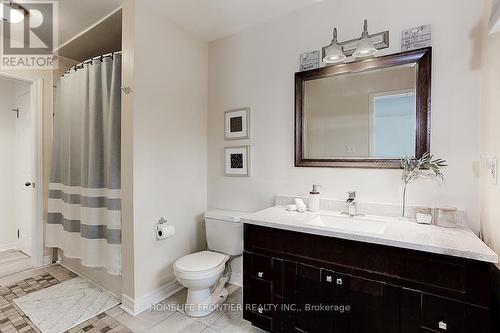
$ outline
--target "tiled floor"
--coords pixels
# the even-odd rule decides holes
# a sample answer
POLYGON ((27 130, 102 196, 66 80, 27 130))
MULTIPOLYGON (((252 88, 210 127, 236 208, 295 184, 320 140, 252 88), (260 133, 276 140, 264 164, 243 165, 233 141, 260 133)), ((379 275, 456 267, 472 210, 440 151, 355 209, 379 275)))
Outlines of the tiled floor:
MULTIPOLYGON (((59 283, 76 277, 76 275, 63 267, 58 265, 53 265, 48 267, 31 270, 0 279, 0 333, 13 333, 18 332, 25 333, 40 332, 24 313, 16 306, 13 300, 36 291, 50 287, 59 283)), ((111 314, 104 313, 99 315, 72 329, 67 332, 76 333, 90 332, 93 333, 127 333, 131 331, 125 328, 116 320, 111 317, 112 311, 111 314)))
POLYGON ((31 263, 31 258, 25 254, 19 251, 15 250, 4 251, 0 252, 0 277, 3 277, 27 270, 32 268, 31 263))
POLYGON ((180 332, 193 333, 212 333, 217 332, 226 333, 265 332, 254 327, 248 322, 243 320, 241 307, 242 301, 242 294, 241 289, 234 286, 229 286, 230 295, 225 305, 208 316, 201 318, 190 318, 183 312, 182 305, 186 298, 186 289, 163 301, 157 306, 150 310, 143 313, 136 317, 132 317, 126 313, 122 313, 116 317, 118 321, 136 333, 148 332, 155 333, 161 333, 165 332, 172 333, 180 332))
MULTIPOLYGON (((131 332, 166 333, 184 332, 189 333, 200 333, 229 332, 227 333, 263 332, 243 320, 241 311, 242 295, 241 289, 234 286, 229 286, 230 295, 227 302, 224 306, 207 317, 194 319, 189 317, 183 312, 182 305, 186 297, 185 289, 165 300, 155 307, 135 317, 130 316, 118 307, 113 308, 68 331, 67 333, 127 333, 131 332)), ((53 265, 48 267, 30 270, 5 277, 0 278, 0 333, 31 332, 40 332, 13 302, 12 300, 35 291, 45 288, 75 277, 73 273, 59 265, 53 265)))

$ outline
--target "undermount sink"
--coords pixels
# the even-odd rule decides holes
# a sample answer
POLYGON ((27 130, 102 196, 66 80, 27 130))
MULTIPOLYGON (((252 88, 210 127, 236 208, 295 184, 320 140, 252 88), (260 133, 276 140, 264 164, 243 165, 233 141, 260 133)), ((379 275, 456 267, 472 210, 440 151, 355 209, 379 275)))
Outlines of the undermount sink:
POLYGON ((380 234, 384 234, 386 225, 386 223, 378 220, 367 217, 350 217, 342 215, 327 215, 321 214, 306 222, 307 225, 339 230, 339 231, 356 232, 363 233, 380 234))

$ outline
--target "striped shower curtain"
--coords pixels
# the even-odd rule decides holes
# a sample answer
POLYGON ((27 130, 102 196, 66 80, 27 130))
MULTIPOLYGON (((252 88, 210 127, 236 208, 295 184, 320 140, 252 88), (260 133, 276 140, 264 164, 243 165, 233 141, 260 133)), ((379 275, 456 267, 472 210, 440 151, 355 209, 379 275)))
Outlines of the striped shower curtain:
POLYGON ((51 177, 49 187, 48 217, 46 231, 46 246, 62 249, 65 257, 81 260, 83 266, 99 268, 105 268, 108 274, 121 275, 121 186, 120 177, 121 107, 121 54, 116 54, 84 65, 82 69, 73 70, 61 78, 56 87, 51 177))

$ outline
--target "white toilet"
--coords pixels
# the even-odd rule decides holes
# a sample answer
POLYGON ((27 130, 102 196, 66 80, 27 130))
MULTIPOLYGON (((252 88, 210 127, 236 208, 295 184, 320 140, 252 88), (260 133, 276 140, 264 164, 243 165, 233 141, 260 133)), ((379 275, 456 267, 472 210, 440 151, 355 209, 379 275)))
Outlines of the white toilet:
POLYGON ((241 212, 220 210, 208 210, 205 215, 205 225, 208 247, 209 251, 204 251, 188 255, 177 260, 174 264, 174 269, 175 275, 180 284, 188 289, 185 312, 192 317, 201 317, 206 316, 216 310, 218 304, 225 302, 228 294, 225 286, 228 281, 228 277, 221 278, 227 263, 231 256, 238 256, 242 255, 243 249, 243 226, 241 222, 241 216, 245 214, 241 212))

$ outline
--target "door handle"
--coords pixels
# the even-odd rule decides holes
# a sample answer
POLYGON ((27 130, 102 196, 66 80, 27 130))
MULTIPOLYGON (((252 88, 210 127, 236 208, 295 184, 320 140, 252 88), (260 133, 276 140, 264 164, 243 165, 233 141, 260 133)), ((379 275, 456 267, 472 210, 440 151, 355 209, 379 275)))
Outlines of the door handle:
POLYGON ((34 189, 35 185, 35 184, 30 182, 25 182, 25 187, 33 187, 34 189))

